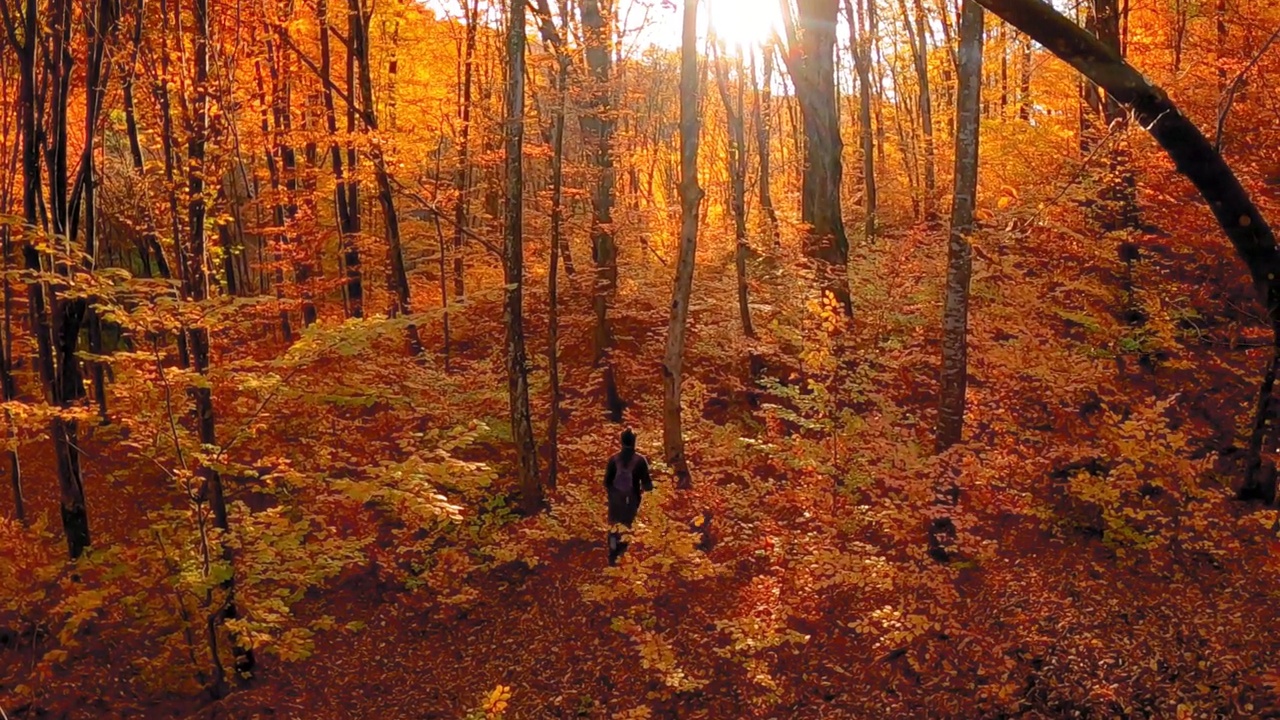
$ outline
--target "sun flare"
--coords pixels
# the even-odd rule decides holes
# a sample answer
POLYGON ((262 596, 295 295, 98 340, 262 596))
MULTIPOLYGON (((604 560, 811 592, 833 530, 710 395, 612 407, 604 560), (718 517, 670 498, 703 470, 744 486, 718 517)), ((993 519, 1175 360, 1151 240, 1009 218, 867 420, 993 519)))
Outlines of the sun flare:
POLYGON ((776 32, 780 32, 782 27, 781 12, 778 0, 709 0, 709 18, 711 30, 729 46, 751 47, 766 41, 776 32))

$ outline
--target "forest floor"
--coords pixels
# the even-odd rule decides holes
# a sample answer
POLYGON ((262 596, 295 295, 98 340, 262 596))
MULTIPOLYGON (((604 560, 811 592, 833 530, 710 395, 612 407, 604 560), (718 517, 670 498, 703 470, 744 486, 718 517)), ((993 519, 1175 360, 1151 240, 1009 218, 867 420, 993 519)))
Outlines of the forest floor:
MULTIPOLYGON (((620 427, 604 422, 597 382, 573 336, 566 343, 567 422, 561 429, 561 480, 535 518, 510 517, 474 545, 445 551, 418 587, 389 561, 393 540, 381 538, 372 560, 308 594, 293 610, 300 621, 321 627, 307 656, 288 663, 263 653, 256 679, 211 705, 193 695, 148 696, 121 670, 127 663, 95 650, 48 681, 48 705, 10 716, 126 717, 484 718, 485 697, 509 688, 508 718, 1280 717, 1272 626, 1280 619, 1274 514, 1231 502, 1221 460, 1250 401, 1258 352, 1225 350, 1207 341, 1249 325, 1215 312, 1217 259, 1199 255, 1192 280, 1166 277, 1167 264, 1154 252, 1139 277, 1153 296, 1182 298, 1195 314, 1197 339, 1171 334, 1178 321, 1159 300, 1147 306, 1155 344, 1107 354, 1133 331, 1117 309, 1119 265, 1104 250, 1045 237, 1043 246, 988 248, 977 278, 969 445, 942 461, 929 453, 938 306, 939 253, 905 233, 854 260, 860 311, 841 348, 815 339, 782 339, 765 349, 777 378, 761 409, 748 403, 732 307, 695 307, 687 392, 693 490, 678 491, 658 460, 657 490, 644 502, 631 547, 617 568, 608 568, 600 475, 620 427), (962 486, 957 560, 943 565, 928 557, 925 527, 939 512, 933 499, 946 476, 962 486), (703 545, 702 513, 710 513, 710 546, 703 545), (855 362, 831 360, 843 348, 855 362)), ((657 365, 665 323, 663 300, 634 290, 616 312, 627 423, 640 430, 641 450, 657 461, 661 431, 657 365)), ((780 336, 788 322, 788 280, 763 268, 757 287, 760 324, 780 336)), ((94 519, 104 538, 126 538, 143 508, 105 503, 94 519)), ((497 363, 483 339, 499 329, 481 305, 470 329, 474 368, 497 363)), ((7 650, 0 678, 22 678, 21 658, 7 650)), ((481 446, 470 453, 501 467, 508 451, 481 446)), ((728 297, 723 278, 703 277, 698 291, 728 297)), ((33 482, 33 503, 51 506, 48 490, 33 482)), ((824 328, 822 312, 800 324, 824 328)), ((96 472, 111 462, 99 449, 96 472)))

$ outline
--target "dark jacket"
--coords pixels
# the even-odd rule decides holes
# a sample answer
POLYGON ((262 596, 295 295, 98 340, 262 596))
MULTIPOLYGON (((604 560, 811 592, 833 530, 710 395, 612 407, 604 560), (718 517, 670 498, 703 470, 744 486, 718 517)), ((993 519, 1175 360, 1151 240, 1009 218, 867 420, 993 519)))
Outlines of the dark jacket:
POLYGON ((606 469, 604 485, 608 494, 609 523, 621 523, 629 526, 634 520, 639 508, 642 494, 653 489, 648 462, 644 456, 632 450, 625 449, 609 459, 606 469), (633 486, 630 492, 621 492, 612 485, 618 469, 622 463, 632 467, 633 486))

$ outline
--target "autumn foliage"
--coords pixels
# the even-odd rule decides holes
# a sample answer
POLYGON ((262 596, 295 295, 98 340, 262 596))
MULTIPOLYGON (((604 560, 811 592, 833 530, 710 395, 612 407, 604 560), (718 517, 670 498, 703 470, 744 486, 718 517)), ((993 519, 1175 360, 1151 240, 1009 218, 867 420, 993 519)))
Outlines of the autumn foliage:
MULTIPOLYGON (((478 1, 0 0, 0 236, 4 266, 0 386, 0 712, 6 717, 851 718, 1280 717, 1280 512, 1275 505, 1274 437, 1252 452, 1260 387, 1276 348, 1269 308, 1199 193, 1125 109, 1041 45, 987 12, 979 68, 959 61, 961 3, 935 0, 769 0, 744 4, 778 19, 757 37, 729 37, 731 0, 694 0, 682 57, 680 8, 647 0, 478 1), (656 478, 617 567, 607 566, 604 466, 625 426, 634 427, 656 478), (971 261, 954 443, 938 438, 944 330, 949 254, 960 243, 971 261), (963 68, 976 70, 977 186, 970 227, 950 228, 963 68)), ((1267 0, 1138 3, 1092 0, 1065 12, 1123 56, 1209 136, 1264 217, 1280 216, 1280 124, 1275 113, 1280 8, 1267 0)))

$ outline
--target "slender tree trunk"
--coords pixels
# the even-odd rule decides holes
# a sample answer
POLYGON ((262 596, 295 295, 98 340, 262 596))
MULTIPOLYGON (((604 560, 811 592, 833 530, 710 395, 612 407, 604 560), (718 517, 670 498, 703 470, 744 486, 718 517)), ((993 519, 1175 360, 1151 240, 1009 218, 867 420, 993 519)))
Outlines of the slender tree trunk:
POLYGON ((1021 61, 1020 66, 1019 109, 1019 119, 1030 124, 1032 116, 1032 104, 1031 93, 1033 50, 1031 38, 1020 32, 1021 61))
POLYGON ((737 71, 738 81, 736 98, 731 94, 727 78, 727 70, 723 56, 714 58, 716 84, 726 115, 726 126, 729 148, 728 163, 731 191, 730 204, 734 222, 736 250, 735 255, 735 268, 739 316, 745 337, 754 339, 756 334, 751 319, 747 275, 747 261, 750 250, 747 231, 745 198, 746 194, 746 174, 747 168, 743 92, 745 72, 740 53, 737 71))
POLYGON ((586 64, 589 71, 590 109, 582 118, 585 140, 598 174, 593 182, 591 236, 596 274, 593 293, 595 317, 594 340, 594 364, 602 367, 607 410, 613 422, 622 422, 625 404, 619 393, 615 366, 611 354, 613 335, 608 316, 609 305, 616 292, 618 279, 617 252, 613 228, 613 209, 616 200, 614 150, 616 124, 612 83, 613 77, 612 41, 614 18, 612 0, 581 0, 579 4, 586 64))
POLYGON ((455 205, 453 248, 453 266, 454 296, 461 301, 465 296, 464 230, 468 215, 470 176, 470 158, 469 149, 471 130, 472 98, 472 88, 479 1, 474 0, 470 8, 464 3, 466 29, 462 61, 462 92, 459 108, 460 125, 458 147, 458 157, 454 186, 457 197, 455 205))
MULTIPOLYGON (((272 115, 277 104, 273 99, 276 93, 273 82, 272 94, 268 96, 260 61, 255 61, 255 72, 261 110, 260 126, 266 146, 264 150, 272 201, 272 214, 275 238, 273 244, 272 259, 275 275, 275 292, 279 311, 280 329, 285 343, 292 343, 293 335, 290 314, 283 302, 284 281, 283 254, 288 245, 286 230, 288 223, 287 213, 282 198, 282 186, 278 155, 281 149, 277 131, 272 128, 272 115)), ((265 54, 270 55, 271 40, 267 40, 265 54)))
POLYGON ((874 156, 874 139, 872 123, 871 72, 871 46, 865 13, 855 13, 853 0, 845 0, 845 6, 850 25, 850 41, 859 87, 859 129, 862 155, 864 188, 864 238, 870 240, 876 235, 877 193, 874 156))
POLYGON ((1226 65, 1228 48, 1227 43, 1227 37, 1228 33, 1226 21, 1227 9, 1226 0, 1216 0, 1215 11, 1216 51, 1216 72, 1218 92, 1221 96, 1227 85, 1227 72, 1226 65))
MULTIPOLYGON (((51 310, 53 351, 56 355, 50 367, 52 381, 49 394, 59 411, 51 423, 60 493, 61 516, 71 558, 78 558, 91 543, 80 458, 78 422, 64 415, 84 394, 78 351, 78 342, 87 306, 85 299, 59 297, 59 291, 69 284, 80 263, 55 251, 51 258, 55 275, 60 278, 47 286, 48 306, 51 310)), ((69 250, 73 249, 78 238, 73 218, 77 213, 69 191, 68 158, 68 109, 73 70, 71 50, 73 9, 70 0, 58 0, 50 8, 49 30, 50 42, 46 57, 48 118, 46 142, 46 155, 49 215, 54 237, 69 250)), ((87 149, 92 150, 93 134, 85 138, 87 149)), ((91 57, 95 52, 97 41, 89 44, 91 57)), ((28 38, 37 37, 34 28, 28 38)))
MULTIPOLYGON (((13 402, 17 396, 17 383, 12 371, 12 290, 9 281, 9 273, 11 269, 11 232, 9 227, 2 227, 0 231, 0 251, 3 255, 4 277, 1 281, 3 293, 3 337, 0 344, 0 397, 5 403, 13 402)), ((15 442, 15 447, 7 450, 10 480, 15 513, 15 518, 21 523, 26 524, 26 517, 20 460, 16 448, 17 428, 10 413, 6 411, 6 424, 11 434, 11 440, 15 442)), ((8 211, 7 201, 4 208, 8 211)))
MULTIPOLYGON (((379 202, 384 218, 389 263, 388 286, 393 296, 392 314, 398 316, 411 316, 410 289, 404 261, 399 223, 390 176, 380 142, 370 143, 369 155, 374 168, 379 202)), ((372 134, 377 135, 378 126, 373 95, 369 39, 370 11, 366 11, 363 0, 349 0, 349 8, 356 20, 350 39, 351 51, 357 58, 359 85, 363 116, 366 128, 372 134)), ((410 325, 408 329, 408 340, 411 353, 416 356, 422 355, 423 349, 416 326, 410 325)))
MULTIPOLYGON (((209 86, 210 24, 208 0, 193 0, 193 47, 194 77, 191 107, 191 132, 187 143, 188 172, 189 266, 185 274, 188 296, 197 304, 209 298, 209 273, 206 240, 207 201, 206 197, 206 148, 209 131, 209 86)), ((229 532, 228 513, 221 472, 202 462, 197 471, 202 483, 200 496, 208 501, 219 536, 221 556, 229 571, 226 578, 220 585, 223 595, 221 607, 210 621, 210 639, 214 667, 221 676, 215 623, 237 619, 235 592, 234 552, 227 536, 229 532)), ((205 446, 217 446, 216 421, 210 385, 202 382, 191 389, 195 404, 199 439, 205 446)), ((195 371, 202 376, 207 375, 209 364, 209 333, 207 328, 197 325, 190 330, 190 349, 195 371)), ((238 643, 235 631, 229 631, 235 669, 244 676, 251 675, 254 665, 254 652, 238 643)), ((216 677, 214 693, 221 694, 223 678, 216 677)))
POLYGON ((663 423, 664 451, 666 460, 677 476, 678 487, 685 488, 691 487, 691 475, 685 453, 682 423, 681 386, 688 313, 696 255, 698 227, 698 210, 704 193, 698 184, 697 169, 699 135, 697 41, 697 0, 684 0, 680 82, 681 220, 679 257, 676 271, 663 367, 664 402, 663 423))
MULTIPOLYGON (((923 206, 925 222, 932 223, 937 220, 936 195, 935 148, 934 128, 928 66, 928 56, 929 50, 925 28, 926 20, 921 0, 915 0, 914 33, 909 23, 906 27, 917 75, 919 96, 919 108, 923 140, 923 192, 923 206)), ((909 14, 904 0, 899 0, 906 24, 909 14)))
MULTIPOLYGON (((164 166, 165 187, 171 189, 167 193, 171 238, 175 253, 174 267, 180 284, 184 282, 187 263, 184 253, 185 244, 182 239, 181 218, 178 196, 172 189, 178 187, 177 168, 183 161, 179 156, 173 118, 172 97, 169 78, 174 77, 170 61, 169 40, 172 30, 169 23, 168 0, 160 0, 159 13, 161 20, 159 56, 160 72, 153 83, 153 92, 160 110, 161 118, 161 137, 164 166)), ((190 367, 190 356, 185 328, 179 331, 177 342, 180 365, 184 368, 190 367)))
MULTIPOLYGON (((769 121, 772 116, 772 91, 774 52, 772 42, 762 46, 763 78, 762 84, 755 88, 752 111, 758 157, 758 182, 759 202, 766 219, 767 225, 775 247, 780 241, 777 217, 772 198, 771 157, 771 135, 769 121)), ((755 54, 753 51, 751 62, 751 78, 756 79, 755 54)))
POLYGON ((335 184, 334 192, 339 232, 341 237, 343 265, 346 273, 345 294, 347 316, 355 318, 363 317, 363 283, 359 251, 356 242, 358 208, 351 205, 348 193, 348 168, 344 167, 342 146, 337 139, 338 130, 331 76, 332 64, 328 15, 328 0, 317 0, 316 17, 320 27, 321 75, 324 110, 326 127, 331 138, 330 151, 330 164, 335 184))
POLYGON ((504 322, 506 329, 506 363, 512 434, 518 461, 522 508, 527 516, 537 513, 543 503, 529 400, 528 367, 523 326, 523 149, 524 133, 526 18, 525 3, 511 2, 507 43, 508 64, 505 141, 506 196, 504 246, 504 322))
POLYGON ((963 428, 967 374, 967 336, 970 280, 972 271, 972 250, 968 239, 973 230, 978 171, 981 80, 983 10, 973 0, 964 0, 959 37, 959 74, 955 152, 955 174, 943 323, 941 387, 936 449, 940 453, 961 440, 963 428))

